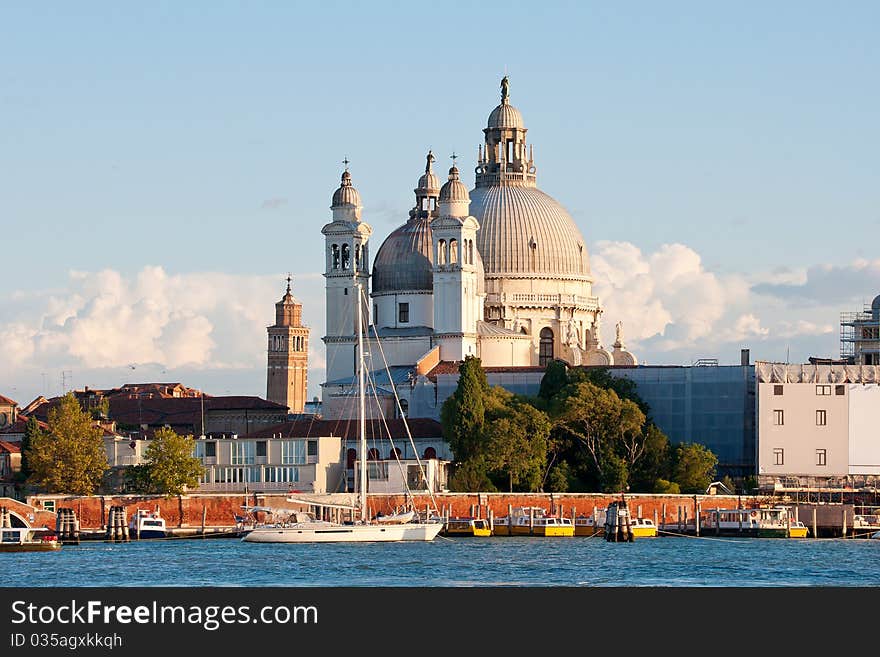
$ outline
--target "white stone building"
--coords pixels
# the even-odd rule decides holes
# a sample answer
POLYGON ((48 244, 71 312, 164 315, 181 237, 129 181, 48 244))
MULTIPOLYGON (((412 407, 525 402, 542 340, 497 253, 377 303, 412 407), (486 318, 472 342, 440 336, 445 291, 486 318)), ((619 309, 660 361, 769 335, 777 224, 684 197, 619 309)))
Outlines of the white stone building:
MULTIPOLYGON (((371 271, 368 254, 372 229, 362 218, 361 199, 347 168, 332 201, 332 221, 322 228, 325 240, 327 378, 323 386, 324 417, 346 417, 355 380, 357 308, 360 303, 369 340, 370 369, 400 368, 406 372, 406 386, 384 388, 378 396, 392 397, 395 388, 404 400, 433 364, 458 362, 469 356, 478 356, 486 367, 542 367, 555 358, 577 365, 636 365, 636 358, 623 347, 620 328, 613 349, 603 347, 599 330, 602 309, 593 292, 586 242, 567 210, 537 187, 535 161, 521 113, 510 103, 508 79, 502 81, 501 103, 491 111, 478 152, 474 189, 468 191, 454 162, 443 186, 433 171, 434 154, 428 152, 425 170, 415 189, 415 203, 407 221, 392 232, 379 247, 371 271), (378 335, 382 346, 381 354, 374 344, 378 335)), ((396 403, 379 401, 377 405, 395 414, 396 403)))
POLYGON ((816 364, 794 365, 758 362, 756 366, 757 461, 759 482, 762 488, 785 489, 875 485, 880 481, 880 365, 826 365, 816 364))

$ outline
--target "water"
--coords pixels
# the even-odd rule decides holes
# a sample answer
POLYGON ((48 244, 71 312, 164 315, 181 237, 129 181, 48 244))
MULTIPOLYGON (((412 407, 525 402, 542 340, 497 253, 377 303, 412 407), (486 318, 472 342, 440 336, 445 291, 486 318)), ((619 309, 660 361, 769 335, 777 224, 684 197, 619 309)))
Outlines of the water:
POLYGON ((812 586, 859 587, 880 585, 880 540, 833 539, 811 540, 660 537, 619 544, 607 543, 601 537, 545 538, 527 537, 439 538, 429 543, 308 544, 275 545, 243 543, 236 539, 143 541, 124 544, 89 542, 78 546, 66 545, 57 553, 0 553, 4 586, 63 587, 92 586, 252 586, 333 587, 337 586, 454 587, 510 586, 657 587, 795 587, 812 586))

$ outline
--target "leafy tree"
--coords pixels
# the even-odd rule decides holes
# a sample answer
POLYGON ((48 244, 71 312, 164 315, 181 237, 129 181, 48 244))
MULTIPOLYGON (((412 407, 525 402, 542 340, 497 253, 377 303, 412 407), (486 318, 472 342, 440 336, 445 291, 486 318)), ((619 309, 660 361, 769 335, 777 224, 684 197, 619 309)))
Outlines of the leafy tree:
POLYGON ((32 416, 28 418, 20 446, 21 453, 20 470, 19 476, 22 481, 26 481, 30 478, 32 471, 28 456, 28 452, 31 450, 34 439, 41 435, 42 431, 36 417, 32 416))
POLYGON ((487 474, 485 464, 479 459, 472 459, 456 466, 449 483, 450 490, 457 492, 496 492, 497 488, 487 474))
POLYGON ((544 487, 546 491, 563 493, 571 490, 575 477, 571 467, 567 461, 562 460, 551 468, 544 487))
POLYGON ((649 413, 649 407, 637 393, 637 384, 629 378, 612 376, 609 369, 605 367, 582 367, 571 370, 569 374, 569 382, 573 384, 587 382, 606 390, 612 390, 622 399, 632 400, 647 417, 649 413))
POLYGON ((30 481, 52 493, 64 493, 76 495, 90 495, 97 491, 108 468, 101 428, 94 425, 88 413, 84 412, 71 391, 61 398, 60 404, 49 411, 47 432, 42 431, 31 437, 31 444, 25 455, 31 472, 30 481))
POLYGON ((675 452, 674 481, 678 483, 683 493, 702 493, 714 479, 715 470, 718 462, 717 456, 702 444, 694 443, 682 443, 677 446, 675 452))
POLYGON ((656 482, 661 479, 671 479, 671 464, 672 452, 668 438, 654 423, 648 423, 645 430, 644 450, 642 456, 632 467, 630 484, 633 491, 646 492, 654 491, 656 482))
POLYGON ((657 479, 652 492, 663 494, 680 494, 681 490, 678 484, 664 479, 657 479))
POLYGON ((565 363, 559 360, 552 360, 547 365, 544 376, 542 378, 538 394, 538 398, 549 401, 563 388, 570 383, 568 369, 565 363))
POLYGON ((164 427, 155 432, 154 437, 148 446, 145 454, 149 471, 149 478, 158 492, 168 496, 182 494, 186 488, 197 486, 204 470, 201 460, 193 455, 193 436, 181 436, 171 429, 164 427))
POLYGON ((479 358, 467 356, 458 368, 460 374, 456 390, 441 406, 441 424, 444 437, 449 444, 455 458, 459 462, 467 461, 479 451, 480 437, 485 417, 485 398, 489 391, 489 386, 479 358))
POLYGON ((644 435, 642 430, 646 417, 632 400, 622 399, 612 390, 605 390, 589 382, 583 382, 568 386, 556 396, 554 407, 555 425, 557 429, 575 438, 588 454, 598 479, 604 489, 607 477, 616 472, 612 479, 619 479, 619 465, 615 459, 620 458, 628 469, 637 460, 644 450, 644 435), (608 475, 604 472, 606 467, 610 469, 608 475))
POLYGON ((506 475, 509 491, 513 492, 515 485, 532 492, 541 490, 547 455, 547 438, 550 432, 551 425, 545 413, 526 403, 514 400, 511 395, 507 404, 493 412, 494 417, 487 421, 484 430, 485 456, 489 470, 506 475))
POLYGON ((604 459, 603 467, 601 471, 600 482, 603 492, 609 492, 626 491, 628 484, 628 468, 625 460, 613 453, 609 453, 604 459))
POLYGON ((154 494, 158 492, 155 484, 151 478, 149 465, 145 464, 126 467, 124 472, 123 483, 125 492, 129 493, 150 494, 154 494))

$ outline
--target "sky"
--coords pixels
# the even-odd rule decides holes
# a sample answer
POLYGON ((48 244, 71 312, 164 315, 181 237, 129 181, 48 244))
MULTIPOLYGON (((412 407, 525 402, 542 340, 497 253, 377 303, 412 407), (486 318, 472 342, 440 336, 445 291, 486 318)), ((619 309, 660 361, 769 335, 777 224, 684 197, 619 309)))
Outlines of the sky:
POLYGON ((838 356, 840 312, 860 310, 880 292, 880 176, 878 3, 532 2, 193 2, 3 2, 0 8, 0 393, 25 404, 37 395, 140 381, 178 381, 213 394, 265 395, 266 332, 289 271, 311 333, 309 396, 318 396, 323 375, 323 227, 345 158, 364 203, 363 219, 373 226, 373 255, 389 232, 405 221, 428 148, 435 152, 441 174, 454 151, 468 185, 488 114, 498 102, 500 78, 509 75, 511 102, 521 110, 534 146, 539 186, 568 209, 587 243, 595 291, 605 309, 603 341, 613 342, 613 325, 622 320, 627 347, 647 364, 690 364, 703 357, 737 365, 743 347, 753 359, 803 362, 810 356, 838 356))

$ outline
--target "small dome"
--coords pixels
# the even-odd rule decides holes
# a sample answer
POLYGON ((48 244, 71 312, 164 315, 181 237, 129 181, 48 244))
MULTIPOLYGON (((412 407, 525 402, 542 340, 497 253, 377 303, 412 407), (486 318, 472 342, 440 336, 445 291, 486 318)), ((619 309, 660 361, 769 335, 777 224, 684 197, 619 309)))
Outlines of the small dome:
POLYGON ((880 310, 880 295, 876 296, 878 297, 875 297, 872 303, 872 310, 876 311, 880 310))
POLYGON ((453 166, 449 171, 449 179, 443 186, 440 191, 439 201, 442 203, 448 203, 461 202, 470 203, 470 198, 469 193, 467 188, 460 180, 458 167, 453 166))
POLYGON ((417 195, 426 195, 431 196, 436 195, 440 188, 440 178, 434 174, 432 168, 432 164, 435 160, 431 150, 427 153, 425 173, 419 178, 417 188, 414 190, 417 195))
POLYGON ((429 216, 420 217, 414 216, 409 221, 392 232, 380 246, 375 259, 372 272, 372 291, 374 295, 391 292, 414 291, 433 291, 432 235, 429 216))
POLYGON ((352 185, 350 172, 347 170, 342 174, 340 187, 333 193, 331 208, 347 205, 358 207, 362 206, 359 193, 352 185))
POLYGON ((505 100, 494 109, 489 116, 487 126, 489 128, 509 128, 524 129, 524 124, 523 117, 518 109, 511 105, 505 100))

